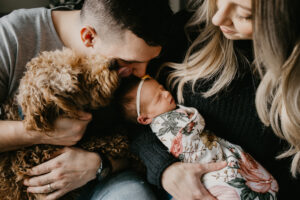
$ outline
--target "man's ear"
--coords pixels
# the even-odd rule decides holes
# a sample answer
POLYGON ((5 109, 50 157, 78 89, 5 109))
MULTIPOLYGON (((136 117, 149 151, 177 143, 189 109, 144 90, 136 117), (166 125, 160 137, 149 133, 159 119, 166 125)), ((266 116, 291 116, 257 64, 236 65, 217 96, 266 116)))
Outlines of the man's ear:
POLYGON ((86 47, 93 47, 95 42, 96 32, 94 28, 89 26, 85 26, 81 29, 80 33, 81 35, 81 39, 83 43, 86 47))
POLYGON ((141 114, 141 115, 137 117, 138 124, 139 123, 145 125, 147 125, 151 123, 152 122, 152 118, 148 117, 147 115, 141 114))

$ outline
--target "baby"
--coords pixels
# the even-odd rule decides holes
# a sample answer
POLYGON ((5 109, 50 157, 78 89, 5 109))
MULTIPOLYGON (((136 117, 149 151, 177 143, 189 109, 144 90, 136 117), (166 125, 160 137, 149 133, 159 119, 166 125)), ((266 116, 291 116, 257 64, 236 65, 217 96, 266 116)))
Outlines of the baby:
POLYGON ((141 79, 133 77, 125 79, 118 90, 115 97, 125 118, 133 122, 137 122, 144 125, 150 125, 152 130, 173 156, 179 158, 182 162, 195 163, 203 163, 216 162, 226 160, 228 165, 223 169, 205 174, 202 178, 202 182, 211 194, 220 200, 251 199, 276 199, 276 193, 278 189, 277 181, 258 163, 248 154, 243 151, 240 146, 229 143, 229 142, 217 137, 213 134, 205 129, 205 122, 202 116, 198 113, 197 109, 176 104, 171 94, 153 78, 146 76, 141 79))

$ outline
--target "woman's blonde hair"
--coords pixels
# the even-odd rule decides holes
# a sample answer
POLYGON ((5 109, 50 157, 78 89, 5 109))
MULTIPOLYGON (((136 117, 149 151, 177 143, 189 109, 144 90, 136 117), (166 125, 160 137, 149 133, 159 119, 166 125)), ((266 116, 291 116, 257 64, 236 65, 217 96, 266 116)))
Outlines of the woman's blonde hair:
POLYGON ((290 145, 290 149, 278 156, 278 158, 293 156, 291 167, 291 171, 294 177, 300 170, 300 33, 299 12, 298 10, 300 6, 299 0, 283 0, 279 1, 273 0, 264 1, 260 0, 253 0, 254 22, 254 45, 256 64, 260 72, 262 79, 257 91, 256 98, 256 105, 259 116, 265 125, 271 125, 275 133, 280 137, 288 141, 290 145))
POLYGON ((216 0, 193 1, 195 0, 189 2, 188 7, 194 10, 196 9, 195 13, 187 24, 186 27, 186 31, 197 29, 198 36, 191 45, 188 50, 183 63, 166 63, 166 65, 175 69, 168 77, 168 84, 172 87, 178 86, 177 94, 178 102, 183 103, 184 101, 182 92, 185 83, 190 82, 194 92, 194 87, 197 80, 201 79, 206 80, 214 79, 213 86, 203 93, 203 97, 208 97, 217 93, 222 89, 229 85, 236 75, 237 69, 237 62, 236 53, 233 47, 233 41, 224 37, 219 28, 213 25, 211 20, 216 11, 216 0))
MULTIPOLYGON (((257 91, 256 98, 256 105, 259 116, 263 123, 268 126, 270 125, 278 136, 288 141, 290 145, 290 149, 278 156, 278 158, 293 156, 291 171, 294 177, 300 170, 300 64, 300 33, 299 14, 300 0, 283 0, 279 1, 273 0, 264 1, 260 0, 252 0, 254 16, 254 38, 255 62, 262 79, 257 91)), ((198 29, 199 34, 188 50, 183 63, 166 63, 166 65, 175 69, 168 77, 168 85, 174 88, 177 85, 177 96, 180 103, 184 103, 183 94, 184 85, 188 82, 192 84, 193 92, 196 81, 200 79, 207 80, 214 79, 213 86, 203 93, 204 97, 212 96, 229 85, 236 75, 238 66, 237 59, 238 51, 234 50, 233 41, 225 38, 218 27, 214 26, 211 20, 216 11, 216 0, 202 0, 204 1, 191 0, 188 7, 196 10, 190 21, 187 23, 186 30, 193 30, 198 29)))

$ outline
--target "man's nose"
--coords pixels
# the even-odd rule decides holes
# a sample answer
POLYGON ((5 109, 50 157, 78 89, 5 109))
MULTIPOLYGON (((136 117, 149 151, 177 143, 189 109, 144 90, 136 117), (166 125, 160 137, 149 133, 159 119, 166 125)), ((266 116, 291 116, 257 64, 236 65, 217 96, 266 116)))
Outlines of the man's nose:
POLYGON ((132 71, 133 75, 134 75, 141 78, 142 77, 146 74, 146 70, 148 63, 135 63, 132 67, 132 71))

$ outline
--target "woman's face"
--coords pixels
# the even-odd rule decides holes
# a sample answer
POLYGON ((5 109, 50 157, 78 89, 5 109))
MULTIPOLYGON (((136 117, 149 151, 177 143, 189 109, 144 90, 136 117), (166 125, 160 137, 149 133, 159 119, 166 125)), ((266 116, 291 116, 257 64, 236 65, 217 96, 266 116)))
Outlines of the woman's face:
POLYGON ((219 26, 225 37, 232 40, 252 39, 252 19, 251 0, 216 0, 217 7, 217 11, 212 19, 212 23, 217 26, 219 26))

